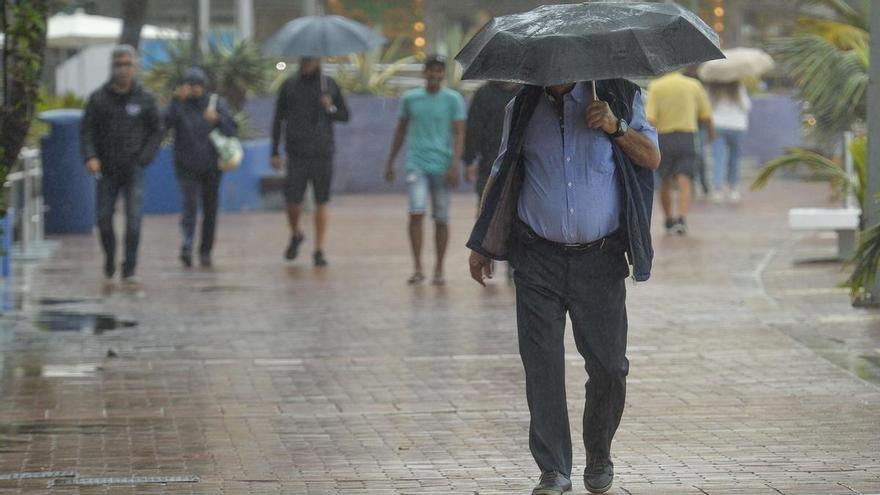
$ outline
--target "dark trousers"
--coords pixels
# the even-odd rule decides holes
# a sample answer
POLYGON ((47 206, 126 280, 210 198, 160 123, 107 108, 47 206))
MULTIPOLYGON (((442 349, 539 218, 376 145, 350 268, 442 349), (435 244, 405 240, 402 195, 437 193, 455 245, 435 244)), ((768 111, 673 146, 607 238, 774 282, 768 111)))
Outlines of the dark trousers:
POLYGON ((529 442, 532 455, 542 472, 557 471, 570 477, 572 468, 572 446, 565 387, 565 364, 564 333, 567 313, 572 320, 574 339, 589 377, 585 387, 586 397, 583 421, 583 440, 589 458, 610 458, 611 443, 624 411, 626 378, 629 366, 626 356, 627 315, 625 305, 625 281, 629 272, 620 242, 610 241, 603 246, 580 251, 565 251, 542 241, 529 229, 520 225, 511 252, 516 288, 517 319, 520 355, 525 369, 527 401, 531 415, 529 442))
POLYGON ((178 180, 182 198, 182 212, 180 224, 183 238, 182 251, 188 254, 192 254, 197 217, 200 199, 203 218, 200 238, 199 255, 208 256, 212 251, 215 237, 217 216, 219 204, 219 192, 222 175, 220 171, 211 171, 199 176, 189 177, 179 176, 178 180))
POLYGON ((133 275, 136 267, 138 250, 143 213, 144 171, 142 167, 136 166, 129 174, 115 176, 102 176, 97 183, 97 220, 102 246, 109 265, 115 263, 116 247, 116 240, 113 223, 113 219, 116 203, 120 195, 124 197, 126 222, 125 233, 125 259, 123 263, 123 275, 133 275))

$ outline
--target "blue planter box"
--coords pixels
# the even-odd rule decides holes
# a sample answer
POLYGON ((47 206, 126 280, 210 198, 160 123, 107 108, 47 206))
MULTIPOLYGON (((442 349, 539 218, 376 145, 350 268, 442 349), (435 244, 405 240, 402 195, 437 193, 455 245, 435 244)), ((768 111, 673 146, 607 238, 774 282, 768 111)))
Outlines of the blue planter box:
MULTIPOLYGON (((221 184, 220 207, 222 211, 236 212, 259 209, 263 206, 260 190, 260 177, 274 173, 269 163, 269 139, 259 139, 243 143, 244 155, 241 165, 237 170, 225 173, 221 184)), ((145 181, 144 212, 148 214, 166 214, 179 213, 181 209, 181 198, 174 171, 171 147, 164 147, 146 170, 145 181)))
MULTIPOLYGON (((335 125, 336 149, 333 188, 334 193, 365 193, 402 192, 406 189, 400 173, 394 185, 384 182, 383 171, 398 118, 399 98, 352 95, 347 98, 352 116, 351 122, 335 125)), ((755 158, 760 164, 780 155, 787 147, 801 145, 800 105, 792 97, 784 95, 769 95, 755 98, 753 110, 750 117, 750 127, 743 144, 743 156, 755 158)), ((241 168, 224 176, 221 191, 221 211, 236 212, 263 208, 266 204, 260 193, 260 178, 277 175, 270 167, 270 143, 268 138, 244 142, 245 152, 241 168)), ((180 196, 173 170, 170 148, 162 150, 146 172, 145 213, 176 213, 180 211, 180 196)), ((253 125, 262 135, 270 135, 275 102, 274 96, 250 99, 245 107, 253 125)), ((402 171, 405 158, 405 149, 399 156, 397 166, 402 171)), ((461 183, 460 191, 473 191, 473 184, 461 183)))

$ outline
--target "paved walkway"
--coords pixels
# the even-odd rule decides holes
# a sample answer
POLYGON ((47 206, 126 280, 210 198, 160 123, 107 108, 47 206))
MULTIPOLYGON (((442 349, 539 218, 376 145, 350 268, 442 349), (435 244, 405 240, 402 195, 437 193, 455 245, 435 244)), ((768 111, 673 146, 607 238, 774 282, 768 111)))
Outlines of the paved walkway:
MULTIPOLYGON (((527 447, 528 414, 515 338, 513 292, 502 277, 485 290, 467 279, 465 241, 474 202, 471 196, 456 197, 447 287, 408 287, 409 258, 404 231, 404 197, 350 195, 334 202, 328 269, 313 270, 308 255, 289 266, 280 261, 286 238, 280 212, 222 216, 215 271, 183 271, 176 263, 177 230, 175 217, 150 217, 145 224, 140 289, 104 288, 95 238, 66 237, 51 259, 24 268, 0 337, 0 493, 47 493, 47 479, 3 480, 16 472, 76 471, 66 482, 85 483, 92 477, 198 476, 200 482, 136 485, 56 486, 51 493, 280 493, 528 493, 537 475, 527 447), (94 319, 75 320, 66 312, 108 314, 137 325, 111 329, 113 320, 98 319, 99 331, 76 329, 96 326, 94 319)), ((657 261, 653 281, 629 287, 631 373, 627 407, 614 447, 617 494, 880 494, 880 313, 850 308, 846 292, 833 287, 843 276, 837 264, 807 261, 835 254, 833 236, 789 233, 784 213, 789 206, 821 204, 828 193, 821 185, 783 182, 762 193, 748 195, 741 206, 697 205, 688 238, 656 236, 657 261)), ((578 438, 585 372, 569 335, 568 380, 574 439, 578 438)), ((575 450, 575 472, 583 468, 583 448, 575 450)), ((574 493, 584 493, 576 476, 574 493)))

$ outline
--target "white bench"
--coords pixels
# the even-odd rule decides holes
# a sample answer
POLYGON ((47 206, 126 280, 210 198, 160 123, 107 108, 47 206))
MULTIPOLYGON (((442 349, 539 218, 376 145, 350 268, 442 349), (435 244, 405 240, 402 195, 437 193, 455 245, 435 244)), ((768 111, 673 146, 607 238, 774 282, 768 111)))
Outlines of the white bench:
POLYGON ((858 228, 861 210, 857 208, 794 208, 789 211, 789 227, 793 230, 812 230, 827 231, 832 230, 837 232, 838 240, 838 258, 844 260, 852 256, 855 251, 856 232, 858 228))

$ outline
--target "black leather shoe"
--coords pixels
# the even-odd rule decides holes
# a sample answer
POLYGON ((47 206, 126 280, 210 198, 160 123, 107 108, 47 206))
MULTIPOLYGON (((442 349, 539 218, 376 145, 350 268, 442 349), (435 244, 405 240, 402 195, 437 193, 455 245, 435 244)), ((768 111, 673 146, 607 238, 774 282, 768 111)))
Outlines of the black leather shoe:
POLYGON ((212 259, 210 255, 211 254, 201 254, 200 257, 200 266, 203 268, 212 268, 213 266, 212 259))
POLYGON ((304 236, 301 232, 291 237, 290 243, 288 247, 285 252, 284 256, 286 260, 294 260, 298 255, 298 251, 300 245, 304 239, 304 236))
POLYGON ((584 471, 584 481, 586 489, 591 493, 596 494, 606 493, 612 487, 614 474, 613 469, 613 464, 610 459, 601 458, 590 461, 584 471))
POLYGON ((116 272, 115 261, 109 258, 105 259, 104 270, 104 275, 108 280, 113 278, 116 272))
POLYGON ((532 491, 532 495, 560 495, 571 490, 572 488, 572 483, 567 477, 560 473, 553 471, 549 471, 542 474, 540 481, 532 491))
POLYGON ((319 250, 314 252, 313 259, 314 257, 314 266, 319 267, 324 267, 328 265, 328 263, 322 251, 319 250))
POLYGON ((193 260, 192 259, 192 254, 186 250, 182 250, 180 256, 180 260, 182 264, 185 268, 191 268, 193 260))

